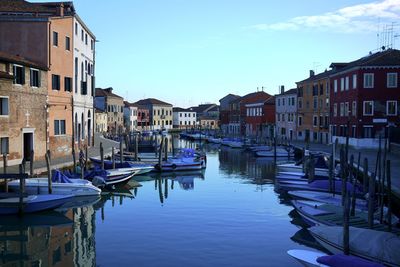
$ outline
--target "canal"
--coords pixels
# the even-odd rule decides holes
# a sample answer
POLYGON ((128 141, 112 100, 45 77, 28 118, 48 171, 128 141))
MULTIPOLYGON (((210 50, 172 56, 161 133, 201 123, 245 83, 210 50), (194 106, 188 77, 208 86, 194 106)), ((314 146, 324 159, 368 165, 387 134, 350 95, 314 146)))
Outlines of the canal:
POLYGON ((207 152, 207 168, 201 172, 156 176, 142 176, 137 179, 142 186, 135 189, 124 188, 112 195, 106 195, 86 207, 66 209, 61 212, 50 212, 28 216, 21 220, 11 217, 1 217, 0 226, 0 266, 230 266, 302 266, 286 254, 287 249, 304 248, 315 245, 305 229, 301 229, 301 221, 292 210, 289 199, 274 191, 274 164, 272 160, 260 160, 245 151, 209 145, 203 147, 207 152))

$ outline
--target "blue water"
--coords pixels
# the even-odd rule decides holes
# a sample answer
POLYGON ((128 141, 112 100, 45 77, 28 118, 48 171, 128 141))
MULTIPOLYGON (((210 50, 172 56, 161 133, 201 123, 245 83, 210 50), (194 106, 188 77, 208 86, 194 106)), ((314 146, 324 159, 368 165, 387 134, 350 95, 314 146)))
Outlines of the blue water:
POLYGON ((202 172, 177 174, 163 177, 139 177, 141 187, 134 190, 122 190, 114 195, 107 195, 95 204, 82 208, 71 209, 59 215, 44 214, 43 218, 50 226, 40 225, 40 215, 36 226, 28 225, 32 219, 26 219, 25 225, 13 227, 0 224, 0 266, 15 266, 22 262, 27 266, 38 266, 39 260, 43 266, 136 266, 302 266, 285 253, 289 249, 306 247, 290 239, 301 229, 292 222, 290 201, 274 191, 274 162, 266 160, 259 160, 241 150, 237 150, 207 146, 207 169, 202 172), (50 215, 59 220, 61 216, 70 221, 60 226, 52 226, 48 218, 50 215), (10 240, 10 236, 24 235, 28 236, 27 240, 10 240))

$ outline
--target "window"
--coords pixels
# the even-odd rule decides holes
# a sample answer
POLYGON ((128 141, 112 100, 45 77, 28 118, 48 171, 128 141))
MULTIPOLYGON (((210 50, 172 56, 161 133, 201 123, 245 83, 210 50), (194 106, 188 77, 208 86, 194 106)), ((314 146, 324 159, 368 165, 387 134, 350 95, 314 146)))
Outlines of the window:
POLYGON ((366 116, 372 116, 374 112, 374 105, 373 101, 364 101, 363 104, 363 115, 366 116))
POLYGON ((372 138, 372 131, 373 127, 371 126, 363 126, 363 137, 366 138, 372 138))
POLYGON ((313 116, 313 125, 314 127, 318 126, 318 117, 317 116, 313 116))
POLYGON ((318 98, 317 97, 313 97, 313 109, 317 109, 318 102, 318 98))
POLYGON ((81 40, 83 43, 84 39, 84 32, 82 28, 81 33, 81 40))
POLYGON ((302 124, 302 116, 299 116, 298 119, 298 126, 301 126, 302 124))
POLYGON ((300 108, 301 110, 302 106, 302 99, 299 99, 298 102, 298 108, 300 108))
POLYGON ((65 49, 69 51, 70 51, 70 37, 66 36, 65 39, 65 49))
POLYGON ((390 88, 397 88, 397 84, 398 78, 397 73, 388 73, 387 76, 387 87, 390 88))
POLYGON ((342 76, 341 81, 340 91, 343 91, 344 89, 344 87, 345 83, 344 85, 345 81, 343 77, 342 76))
POLYGON ((58 32, 53 31, 53 44, 54 46, 58 46, 58 32))
POLYGON ((334 116, 335 117, 337 117, 337 103, 335 103, 334 106, 333 110, 334 116))
POLYGON ((397 114, 397 101, 387 101, 386 106, 386 113, 387 115, 396 116, 397 114))
POLYGON ((7 137, 1 137, 0 140, 0 154, 8 154, 9 152, 9 138, 7 137))
POLYGON ((285 106, 285 98, 283 98, 282 101, 282 105, 285 106))
POLYGON ((75 23, 75 35, 79 34, 78 33, 78 25, 79 24, 75 23))
POLYGON ((72 90, 72 78, 68 77, 65 77, 64 80, 64 87, 65 91, 71 92, 72 90))
POLYGON ((372 73, 365 73, 364 76, 364 88, 373 88, 374 86, 374 74, 372 73))
POLYGON ((341 117, 344 116, 344 103, 340 103, 340 115, 341 117))
POLYGON ((354 124, 352 127, 352 135, 350 135, 354 138, 356 138, 356 127, 354 124))
POLYGON ((52 89, 55 90, 60 90, 60 76, 58 75, 52 74, 52 89))
POLYGON ((349 76, 346 76, 345 79, 345 89, 346 91, 349 90, 349 76))
POLYGON ((349 103, 347 102, 345 102, 345 116, 349 116, 350 115, 349 112, 349 103))
POLYGON ((24 68, 23 66, 15 65, 13 66, 14 84, 18 84, 21 85, 25 84, 25 73, 24 68))
POLYGON ((85 43, 87 46, 88 42, 88 36, 89 35, 85 34, 85 43))
POLYGON ((353 84, 352 88, 355 89, 357 88, 357 74, 353 74, 352 80, 352 84, 353 84))
POLYGON ((91 50, 95 49, 94 48, 94 41, 95 40, 91 39, 91 50))
POLYGON ((8 116, 9 114, 9 98, 7 97, 0 97, 0 116, 8 116))
POLYGON ((278 99, 278 106, 280 106, 280 99, 278 99))
POLYGON ((35 69, 30 69, 30 86, 33 87, 40 87, 40 71, 35 69))
POLYGON ((54 120, 54 135, 65 135, 66 133, 66 127, 65 120, 54 120))
POLYGON ((356 101, 353 101, 352 104, 352 115, 355 116, 357 115, 357 106, 356 101))
POLYGON ((335 94, 337 91, 337 87, 338 83, 337 85, 337 80, 334 80, 334 90, 335 94))

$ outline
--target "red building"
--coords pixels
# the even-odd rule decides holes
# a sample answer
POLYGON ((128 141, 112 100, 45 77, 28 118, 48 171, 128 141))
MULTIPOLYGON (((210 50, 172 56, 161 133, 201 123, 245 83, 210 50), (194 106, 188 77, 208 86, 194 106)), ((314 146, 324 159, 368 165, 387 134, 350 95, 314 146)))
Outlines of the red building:
POLYGON ((251 93, 242 97, 240 101, 240 116, 241 134, 249 137, 252 136, 261 136, 268 137, 273 136, 273 132, 275 121, 275 104, 274 97, 262 91, 259 92, 251 93))
POLYGON ((150 119, 149 110, 144 108, 138 107, 137 120, 138 131, 139 130, 149 130, 150 128, 150 119))
POLYGON ((374 147, 378 146, 378 140, 379 136, 386 137, 388 133, 388 128, 396 128, 400 126, 400 119, 398 107, 400 100, 400 86, 399 82, 400 70, 400 50, 389 49, 368 56, 349 63, 331 63, 334 73, 330 75, 330 84, 331 132, 333 141, 337 138, 340 143, 344 143, 348 132, 350 136, 349 141, 351 145, 359 147, 374 147), (349 122, 349 128, 346 126, 349 122))

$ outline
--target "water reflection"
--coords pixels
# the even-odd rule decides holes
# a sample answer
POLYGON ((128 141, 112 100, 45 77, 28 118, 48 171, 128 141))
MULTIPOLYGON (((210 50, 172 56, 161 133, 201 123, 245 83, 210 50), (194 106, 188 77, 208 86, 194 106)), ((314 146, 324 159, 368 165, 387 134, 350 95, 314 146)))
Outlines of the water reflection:
POLYGON ((94 210, 92 206, 81 208, 71 209, 65 212, 49 212, 26 215, 20 218, 16 216, 2 216, 0 223, 0 265, 5 267, 12 266, 95 266, 96 261, 95 252, 95 221, 94 210))
POLYGON ((221 146, 218 156, 219 159, 220 169, 224 174, 239 176, 248 180, 247 182, 252 184, 261 185, 269 184, 273 183, 275 175, 275 166, 274 161, 270 159, 266 159, 261 161, 256 158, 251 154, 242 149, 233 149, 225 146, 221 146))

